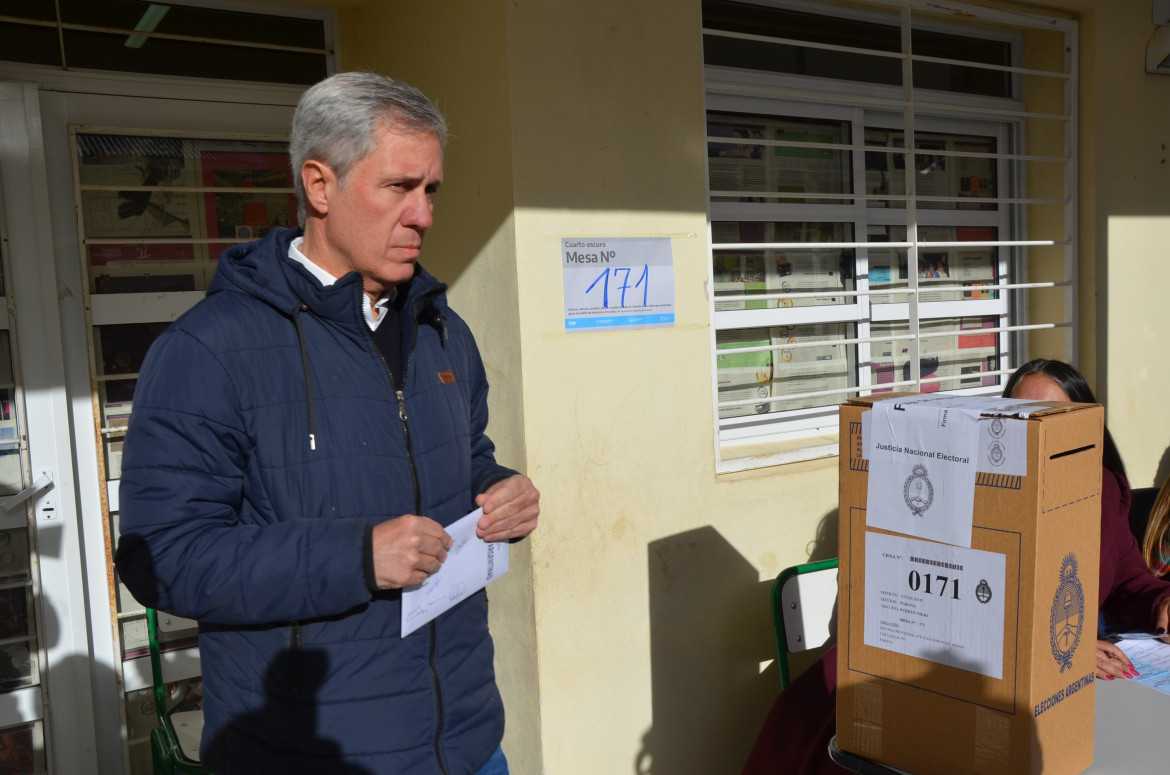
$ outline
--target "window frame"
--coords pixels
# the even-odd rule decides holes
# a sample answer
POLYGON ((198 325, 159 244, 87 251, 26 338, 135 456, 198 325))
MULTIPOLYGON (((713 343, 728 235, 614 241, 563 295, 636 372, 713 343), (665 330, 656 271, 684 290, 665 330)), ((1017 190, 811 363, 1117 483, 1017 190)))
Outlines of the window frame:
MULTIPOLYGON (((1076 319, 1076 83, 1076 22, 946 3, 944 8, 977 18, 974 26, 954 24, 935 17, 911 18, 917 8, 936 15, 941 5, 909 0, 879 0, 897 10, 905 42, 909 27, 993 38, 1009 43, 1011 66, 990 66, 1011 73, 1011 98, 978 96, 750 70, 711 65, 704 67, 705 125, 710 115, 736 113, 748 116, 846 119, 851 129, 842 150, 850 155, 852 187, 843 204, 786 204, 783 198, 768 198, 765 204, 716 201, 721 192, 711 190, 709 162, 706 168, 709 311, 714 440, 717 474, 837 455, 838 405, 720 418, 717 337, 720 331, 838 322, 850 327, 841 342, 870 339, 872 323, 904 320, 913 338, 911 384, 894 389, 916 389, 937 380, 919 374, 920 321, 954 319, 957 332, 961 318, 996 317, 996 368, 984 374, 997 380, 995 385, 946 390, 961 394, 997 393, 1006 376, 1029 352, 1030 331, 1046 328, 1065 328, 1063 358, 1075 363, 1076 319), (713 223, 754 221, 773 222, 830 222, 853 224, 854 284, 845 292, 857 298, 852 304, 772 309, 716 310, 714 255, 730 245, 714 241, 713 223), (913 134, 942 132, 996 137, 996 210, 913 208, 913 192, 903 208, 870 207, 864 197, 866 132, 874 127, 913 134), (917 249, 931 245, 916 236, 918 227, 994 225, 995 299, 920 302, 916 272, 908 272, 911 292, 903 303, 873 303, 869 299, 866 226, 906 226, 909 260, 917 261, 917 249), (1018 66, 1023 54, 1023 28, 1039 27, 1065 36, 1064 71, 1031 71, 1018 66), (1064 79, 1063 114, 1030 113, 1021 88, 1029 75, 1064 79), (1029 156, 1025 147, 1028 121, 1063 120, 1063 157, 1029 156), (1027 168, 1034 163, 1058 163, 1064 168, 1063 200, 1027 199, 1027 168), (1058 204, 1064 210, 1064 232, 1059 239, 1029 240, 1029 206, 1058 204), (1028 282, 1029 248, 1064 247, 1064 275, 1055 281, 1028 282), (1031 324, 1028 294, 1033 288, 1064 288, 1062 320, 1031 324), (1012 25, 1013 30, 993 30, 980 23, 1012 25), (856 213, 852 219, 841 217, 847 208, 856 213)), ((849 388, 841 392, 840 401, 872 392, 869 341, 858 341, 850 346, 849 388)), ((774 0, 748 0, 765 11, 770 6, 827 14, 845 7, 774 0)), ((849 15, 889 24, 891 19, 869 11, 849 15)), ((904 77, 910 80, 914 56, 902 57, 904 77)), ((758 243, 742 249, 767 250, 783 243, 758 243)), ((721 140, 705 134, 705 144, 721 140)), ((703 27, 703 35, 720 32, 703 27)))

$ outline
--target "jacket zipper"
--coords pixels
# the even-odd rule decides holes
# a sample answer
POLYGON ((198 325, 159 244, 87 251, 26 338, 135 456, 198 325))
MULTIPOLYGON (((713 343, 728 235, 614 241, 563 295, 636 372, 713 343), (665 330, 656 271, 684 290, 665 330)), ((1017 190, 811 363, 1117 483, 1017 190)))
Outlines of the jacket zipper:
POLYGON ((436 624, 433 619, 428 626, 430 642, 428 660, 436 697, 437 724, 434 742, 435 756, 440 772, 445 775, 446 771, 444 767, 440 745, 441 739, 441 733, 444 721, 442 690, 435 659, 437 644, 437 631, 436 624))
MULTIPOLYGON (((422 507, 420 482, 411 437, 403 390, 406 385, 412 363, 412 358, 418 336, 418 322, 417 318, 419 307, 423 300, 439 293, 444 289, 440 287, 416 298, 411 306, 409 320, 413 328, 411 341, 407 350, 400 389, 394 378, 393 371, 378 347, 371 331, 370 336, 394 391, 404 435, 414 491, 415 513, 421 515, 422 507)), ((428 626, 429 647, 428 652, 428 663, 435 692, 437 721, 434 743, 436 760, 440 773, 446 775, 441 752, 441 734, 444 722, 442 689, 435 659, 437 643, 437 630, 434 620, 428 626)))

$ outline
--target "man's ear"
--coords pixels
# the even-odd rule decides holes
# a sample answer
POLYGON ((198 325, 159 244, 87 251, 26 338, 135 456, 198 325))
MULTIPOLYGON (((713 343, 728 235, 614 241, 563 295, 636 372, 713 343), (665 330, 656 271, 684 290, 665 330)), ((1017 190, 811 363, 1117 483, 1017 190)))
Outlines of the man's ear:
POLYGON ((324 216, 328 211, 329 195, 336 188, 337 178, 332 168, 327 164, 318 160, 311 159, 304 162, 301 169, 302 182, 306 197, 306 203, 311 211, 324 216))

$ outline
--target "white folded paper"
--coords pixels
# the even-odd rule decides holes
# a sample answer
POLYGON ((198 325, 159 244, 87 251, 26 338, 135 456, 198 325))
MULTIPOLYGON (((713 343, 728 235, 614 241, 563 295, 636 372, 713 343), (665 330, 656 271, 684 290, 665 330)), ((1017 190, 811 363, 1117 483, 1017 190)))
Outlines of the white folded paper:
POLYGON ((402 596, 401 633, 403 638, 469 597, 495 579, 507 572, 509 567, 509 546, 507 542, 485 542, 476 535, 476 526, 483 513, 481 509, 477 509, 446 527, 446 532, 452 537, 453 543, 441 568, 419 585, 404 588, 402 596))

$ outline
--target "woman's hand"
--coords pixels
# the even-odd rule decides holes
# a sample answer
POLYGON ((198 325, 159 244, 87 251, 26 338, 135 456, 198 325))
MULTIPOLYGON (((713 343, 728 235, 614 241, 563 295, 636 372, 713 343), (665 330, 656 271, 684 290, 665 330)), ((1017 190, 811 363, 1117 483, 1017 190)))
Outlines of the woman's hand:
POLYGON ((1166 642, 1170 642, 1170 596, 1164 598, 1159 602, 1155 611, 1155 635, 1163 636, 1161 639, 1166 642))
POLYGON ((1099 679, 1112 680, 1116 678, 1131 678, 1137 676, 1138 672, 1122 651, 1115 644, 1102 640, 1097 640, 1097 646, 1096 677, 1099 679))

